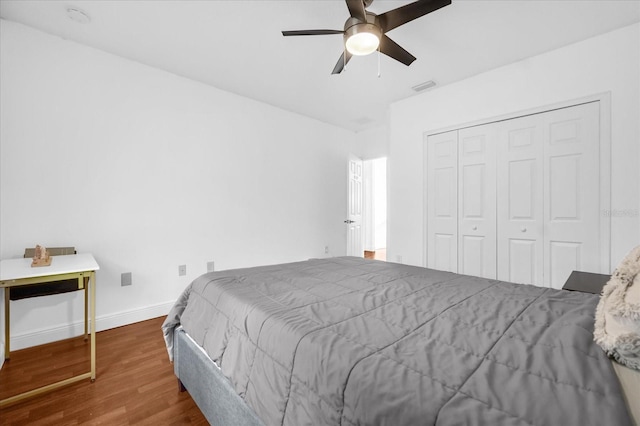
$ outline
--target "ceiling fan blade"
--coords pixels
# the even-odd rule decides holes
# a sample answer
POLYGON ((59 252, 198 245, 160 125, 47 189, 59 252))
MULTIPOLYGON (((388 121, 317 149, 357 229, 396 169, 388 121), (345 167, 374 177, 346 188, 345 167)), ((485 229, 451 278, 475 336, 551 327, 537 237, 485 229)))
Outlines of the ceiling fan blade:
POLYGON ((407 51, 392 40, 387 36, 383 35, 380 41, 380 52, 408 66, 417 58, 407 51))
POLYGON ((341 55, 332 72, 332 74, 338 74, 342 72, 346 64, 348 63, 352 56, 349 52, 345 50, 341 55), (345 60, 346 58, 346 62, 345 64, 345 60))
POLYGON ((378 22, 383 31, 386 32, 404 24, 434 11, 450 4, 451 4, 451 0, 419 0, 398 8, 386 12, 377 16, 378 22))
POLYGON ((286 31, 282 31, 282 36, 298 36, 319 35, 343 34, 345 32, 341 30, 335 30, 319 29, 317 30, 300 30, 286 31))
POLYGON ((362 22, 366 22, 366 14, 363 2, 362 0, 345 0, 350 13, 351 17, 356 18, 362 22))

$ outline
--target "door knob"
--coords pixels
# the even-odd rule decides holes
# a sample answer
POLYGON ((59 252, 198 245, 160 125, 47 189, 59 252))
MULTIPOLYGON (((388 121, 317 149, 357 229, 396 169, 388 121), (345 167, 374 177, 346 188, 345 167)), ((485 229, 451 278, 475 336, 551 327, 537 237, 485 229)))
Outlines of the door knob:
POLYGON ((477 226, 473 226, 472 229, 473 230, 475 230, 473 231, 477 230, 477 226))
POLYGON ((521 228, 521 232, 523 232, 523 233, 527 231, 527 229, 528 228, 525 227, 521 228))

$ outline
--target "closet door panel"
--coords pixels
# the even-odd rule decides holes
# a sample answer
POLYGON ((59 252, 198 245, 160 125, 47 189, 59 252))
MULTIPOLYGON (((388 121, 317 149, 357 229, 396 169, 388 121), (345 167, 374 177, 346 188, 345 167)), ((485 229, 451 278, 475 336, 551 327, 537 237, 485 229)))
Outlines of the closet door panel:
POLYGON ((599 272, 601 239, 599 233, 600 172, 599 167, 599 102, 591 103, 557 110, 544 114, 547 119, 545 132, 548 136, 544 145, 544 163, 546 168, 544 176, 545 197, 544 201, 545 231, 544 239, 545 267, 545 285, 555 288, 561 288, 573 270, 599 272))
POLYGON ((582 270, 582 259, 583 245, 579 242, 555 241, 550 241, 548 246, 549 250, 547 257, 548 261, 548 265, 546 265, 550 275, 548 280, 551 287, 561 289, 570 274, 572 270, 582 270))
POLYGON ((580 155, 563 155, 549 157, 549 191, 548 195, 549 215, 549 220, 554 221, 574 221, 579 220, 580 214, 579 195, 582 156, 580 155))
POLYGON ((543 169, 542 155, 543 123, 538 114, 496 123, 498 138, 497 161, 497 233, 498 279, 520 283, 543 285, 543 183, 542 179, 543 169))
POLYGON ((426 227, 427 251, 427 267, 454 272, 458 272, 457 266, 458 246, 457 222, 458 212, 458 163, 457 159, 458 141, 457 131, 429 136, 425 144, 426 160, 427 164, 426 177, 427 220, 426 227))
POLYGON ((509 277, 507 281, 519 283, 531 283, 535 281, 537 277, 536 265, 540 263, 536 257, 538 254, 537 245, 535 240, 517 239, 509 239, 510 246, 508 251, 509 253, 509 277))
POLYGON ((435 170, 434 176, 435 196, 435 202, 434 206, 435 210, 435 217, 447 220, 455 217, 457 213, 456 208, 456 193, 452 192, 452 188, 456 183, 456 171, 455 167, 450 166, 446 166, 435 170))
POLYGON ((536 221, 536 212, 537 202, 536 198, 538 191, 536 186, 536 182, 538 177, 537 166, 535 159, 512 160, 508 165, 508 176, 507 174, 509 194, 507 198, 508 202, 508 217, 513 220, 536 221))
POLYGON ((486 196, 486 168, 484 164, 463 165, 461 166, 462 172, 462 186, 460 189, 462 192, 462 198, 461 203, 462 211, 461 213, 463 218, 472 219, 483 219, 486 217, 485 206, 483 201, 486 196))
POLYGON ((487 245, 487 237, 465 235, 461 237, 459 259, 460 273, 468 275, 480 276, 488 278, 495 278, 495 276, 487 276, 486 268, 485 264, 487 255, 489 256, 485 249, 487 245))
POLYGON ((495 149, 496 137, 495 125, 489 124, 459 130, 458 166, 460 183, 458 191, 459 212, 458 223, 458 269, 459 273, 490 278, 496 278, 496 199, 495 149))
POLYGON ((435 234, 434 237, 432 253, 434 257, 433 262, 428 267, 435 269, 454 272, 457 271, 457 259, 455 255, 457 244, 454 235, 448 234, 435 234))

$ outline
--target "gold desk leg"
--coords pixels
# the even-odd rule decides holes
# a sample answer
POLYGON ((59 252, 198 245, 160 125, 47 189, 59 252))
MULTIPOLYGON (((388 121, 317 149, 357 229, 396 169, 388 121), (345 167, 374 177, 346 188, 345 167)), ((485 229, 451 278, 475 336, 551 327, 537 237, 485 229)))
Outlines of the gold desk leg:
POLYGON ((79 381, 84 380, 90 377, 90 373, 84 373, 84 374, 76 376, 48 385, 29 391, 4 399, 0 401, 0 408, 10 405, 41 394, 46 393, 52 390, 60 388, 79 381))
POLYGON ((5 322, 4 320, 5 328, 5 348, 4 359, 7 360, 10 358, 10 310, 9 312, 10 304, 10 288, 6 286, 4 293, 4 306, 5 322))
POLYGON ((90 285, 91 309, 91 324, 90 322, 91 336, 91 382, 95 381, 96 377, 96 335, 95 331, 96 323, 96 279, 96 275, 94 270, 90 274, 89 287, 90 285))
MULTIPOLYGON (((84 284, 84 340, 86 341, 88 338, 88 288, 88 284, 86 281, 82 284, 84 284)), ((84 277, 81 279, 85 280, 86 279, 84 277)))

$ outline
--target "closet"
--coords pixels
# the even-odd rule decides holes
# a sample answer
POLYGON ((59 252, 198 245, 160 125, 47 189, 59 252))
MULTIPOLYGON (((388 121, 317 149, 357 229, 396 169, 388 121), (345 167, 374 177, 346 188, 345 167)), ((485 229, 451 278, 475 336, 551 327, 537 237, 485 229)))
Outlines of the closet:
POLYGON ((426 235, 427 267, 500 280, 561 288, 572 270, 601 272, 603 254, 608 255, 609 240, 601 229, 603 197, 600 181, 600 166, 600 103, 596 101, 564 108, 430 135, 425 139, 426 213, 426 235))

